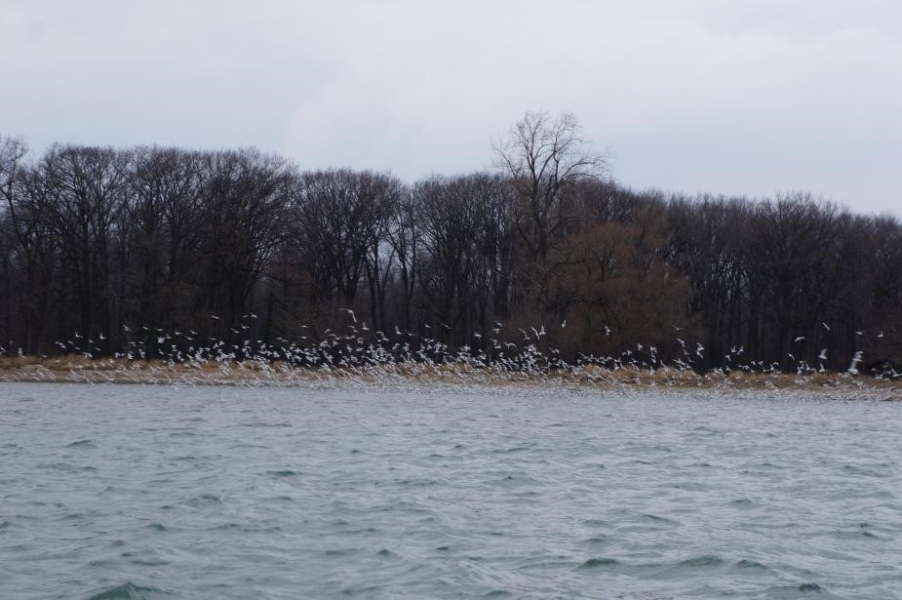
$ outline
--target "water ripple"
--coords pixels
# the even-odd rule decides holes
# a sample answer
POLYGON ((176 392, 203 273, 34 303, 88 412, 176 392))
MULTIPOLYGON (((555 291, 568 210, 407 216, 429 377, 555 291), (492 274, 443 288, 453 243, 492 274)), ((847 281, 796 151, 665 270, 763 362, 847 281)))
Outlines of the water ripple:
POLYGON ((902 445, 902 403, 847 401, 799 393, 788 398, 766 393, 668 392, 596 393, 589 389, 434 387, 390 389, 317 386, 288 389, 0 384, 0 598, 93 600, 193 598, 618 598, 640 600, 676 598, 898 598, 902 574, 902 445))

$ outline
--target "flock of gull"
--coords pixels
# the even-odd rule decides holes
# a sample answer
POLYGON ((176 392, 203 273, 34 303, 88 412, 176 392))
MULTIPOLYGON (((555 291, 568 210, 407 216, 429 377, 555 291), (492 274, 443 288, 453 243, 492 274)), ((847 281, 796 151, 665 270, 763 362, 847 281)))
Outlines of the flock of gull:
MULTIPOLYGON (((675 358, 663 360, 656 346, 639 344, 614 356, 577 355, 568 362, 549 342, 545 326, 517 329, 513 335, 503 336, 504 325, 496 322, 490 337, 474 332, 472 345, 452 347, 436 338, 416 335, 398 328, 388 334, 371 328, 350 309, 340 309, 346 313, 348 322, 343 331, 327 329, 315 335, 306 324, 298 327, 309 333, 292 340, 279 336, 272 344, 251 337, 258 315, 245 313, 236 327, 231 328, 233 342, 201 335, 193 329, 168 331, 144 326, 123 326, 124 348, 110 356, 103 356, 98 344, 106 339, 100 334, 97 341, 76 331, 70 340, 57 342, 60 358, 41 357, 41 363, 28 370, 27 379, 60 379, 59 372, 68 371, 66 380, 160 383, 223 383, 247 385, 290 385, 302 382, 353 377, 375 380, 396 377, 445 377, 483 383, 499 380, 567 380, 581 382, 638 383, 644 378, 649 383, 702 381, 703 377, 727 377, 732 373, 775 375, 784 373, 779 362, 743 361, 744 348, 731 348, 724 360, 729 367, 702 374, 700 367, 705 357, 704 345, 675 338, 679 349, 675 358)), ((809 376, 825 372, 826 350, 821 350, 816 367, 800 360, 794 363, 795 376, 809 376)), ((844 377, 856 377, 864 357, 857 351, 844 377)), ((884 378, 894 380, 902 376, 892 370, 884 378)), ((10 354, 0 346, 0 357, 10 354)), ((5 379, 17 379, 16 375, 7 374, 5 379)))

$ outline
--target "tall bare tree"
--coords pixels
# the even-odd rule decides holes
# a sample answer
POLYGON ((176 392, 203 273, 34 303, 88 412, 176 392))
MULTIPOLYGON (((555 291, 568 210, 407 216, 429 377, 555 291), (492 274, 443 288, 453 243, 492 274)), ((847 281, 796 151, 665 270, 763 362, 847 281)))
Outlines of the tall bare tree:
POLYGON ((598 178, 605 172, 607 164, 605 157, 594 152, 587 141, 580 136, 580 127, 576 118, 571 113, 563 113, 554 119, 545 111, 526 113, 523 119, 514 125, 509 132, 494 144, 497 165, 510 176, 520 201, 515 217, 517 227, 533 258, 541 262, 546 261, 552 238, 571 216, 566 210, 567 196, 573 186, 581 180, 598 178))
POLYGON ((193 316, 186 310, 196 304, 198 291, 199 236, 202 230, 200 207, 202 188, 202 154, 171 148, 137 148, 131 180, 132 200, 129 205, 129 261, 133 272, 128 284, 134 287, 130 295, 139 305, 131 308, 137 322, 148 326, 185 327, 193 316))
POLYGON ((530 277, 537 286, 538 297, 547 299, 550 251, 556 240, 562 239, 564 228, 576 217, 575 202, 579 195, 573 193, 576 184, 585 180, 599 179, 606 171, 607 163, 604 156, 595 152, 587 140, 580 135, 580 126, 574 115, 565 112, 554 118, 546 111, 529 112, 493 145, 497 166, 509 176, 518 199, 514 213, 515 227, 527 250, 529 259, 538 271, 530 277))
POLYGON ((205 308, 219 317, 219 333, 228 340, 234 339, 235 325, 249 309, 255 287, 264 275, 281 241, 285 212, 291 197, 294 168, 283 159, 274 155, 266 155, 252 149, 204 154, 202 162, 202 180, 200 200, 201 222, 200 249, 205 259, 206 273, 204 280, 205 308))

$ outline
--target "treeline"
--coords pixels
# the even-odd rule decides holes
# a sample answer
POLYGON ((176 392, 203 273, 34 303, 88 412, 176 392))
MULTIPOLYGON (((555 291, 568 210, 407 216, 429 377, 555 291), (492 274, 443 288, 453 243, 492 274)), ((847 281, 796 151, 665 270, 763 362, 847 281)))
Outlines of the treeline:
POLYGON ((436 176, 408 185, 387 173, 338 169, 305 173, 280 157, 247 150, 209 152, 153 147, 122 149, 56 145, 30 161, 23 142, 0 137, 0 344, 6 353, 55 354, 77 351, 106 356, 139 343, 148 357, 203 339, 238 349, 256 345, 317 344, 350 328, 386 346, 415 348, 426 339, 495 357, 509 348, 535 346, 568 362, 615 357, 619 360, 672 361, 699 369, 721 368, 862 370, 879 361, 902 363, 902 226, 894 217, 858 215, 800 193, 762 200, 705 196, 692 198, 626 189, 605 176, 603 158, 588 153, 572 117, 530 113, 495 145, 498 170, 449 177, 436 176))

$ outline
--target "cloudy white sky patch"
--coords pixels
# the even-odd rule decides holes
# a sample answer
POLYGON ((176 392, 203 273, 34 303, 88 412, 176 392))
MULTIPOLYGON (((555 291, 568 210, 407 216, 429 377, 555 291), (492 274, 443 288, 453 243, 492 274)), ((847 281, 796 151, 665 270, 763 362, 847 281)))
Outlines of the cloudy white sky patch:
POLYGON ((862 211, 901 210, 902 200, 895 172, 902 161, 902 77, 902 2, 874 0, 656 0, 527 2, 316 1, 142 2, 0 0, 5 33, 0 68, 0 134, 23 136, 37 152, 53 141, 108 145, 169 144, 197 148, 254 146, 293 158, 302 169, 341 166, 392 170, 405 179, 490 167, 492 138, 509 128, 528 108, 573 112, 599 149, 612 151, 612 175, 627 186, 693 193, 702 191, 761 196, 787 190, 806 189, 862 211))

